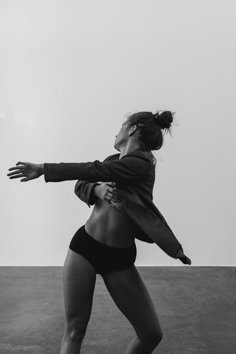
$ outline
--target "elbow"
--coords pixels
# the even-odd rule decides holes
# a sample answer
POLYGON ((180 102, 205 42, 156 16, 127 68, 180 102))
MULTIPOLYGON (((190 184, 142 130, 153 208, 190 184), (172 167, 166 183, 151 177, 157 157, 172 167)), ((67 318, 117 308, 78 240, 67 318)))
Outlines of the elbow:
POLYGON ((78 180, 75 185, 74 189, 74 193, 77 194, 79 189, 79 180, 78 180))
POLYGON ((79 188, 77 187, 74 188, 74 192, 78 197, 79 193, 79 188))

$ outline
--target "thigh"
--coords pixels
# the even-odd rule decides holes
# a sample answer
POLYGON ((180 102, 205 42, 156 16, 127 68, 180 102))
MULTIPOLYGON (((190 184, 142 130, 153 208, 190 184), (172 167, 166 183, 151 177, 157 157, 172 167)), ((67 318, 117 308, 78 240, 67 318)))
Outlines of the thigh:
POLYGON ((87 323, 90 317, 92 305, 94 291, 96 279, 96 274, 94 269, 88 261, 82 255, 78 254, 70 249, 68 251, 65 261, 63 271, 63 289, 64 293, 65 313, 66 319, 68 323, 75 318, 80 320, 84 323, 87 323))
POLYGON ((150 338, 153 334, 155 337, 158 333, 160 336, 162 332, 153 301, 135 265, 133 265, 127 269, 121 271, 103 274, 102 276, 106 286, 110 294, 118 308, 123 313, 133 326, 136 333, 139 338, 150 338))

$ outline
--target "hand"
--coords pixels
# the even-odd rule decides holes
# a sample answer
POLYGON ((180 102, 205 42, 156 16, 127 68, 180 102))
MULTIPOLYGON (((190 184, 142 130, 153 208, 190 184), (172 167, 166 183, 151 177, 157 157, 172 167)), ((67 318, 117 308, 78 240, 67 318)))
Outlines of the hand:
POLYGON ((180 259, 182 263, 191 265, 191 263, 192 263, 190 258, 189 258, 185 255, 181 257, 178 258, 180 259))
POLYGON ((9 171, 14 170, 14 172, 8 173, 7 176, 9 176, 10 179, 17 178, 26 177, 22 179, 21 178, 21 182, 28 181, 39 177, 43 174, 42 169, 42 165, 38 164, 35 164, 27 162, 17 162, 15 167, 12 167, 8 169, 9 171))
POLYGON ((182 246, 178 251, 177 255, 176 253, 176 258, 180 259, 182 263, 191 265, 191 259, 186 256, 183 251, 182 246))
POLYGON ((121 201, 117 194, 116 185, 115 187, 115 182, 103 182, 96 186, 94 190, 95 193, 100 199, 108 201, 111 205, 113 207, 115 207, 119 209, 121 206, 121 201))

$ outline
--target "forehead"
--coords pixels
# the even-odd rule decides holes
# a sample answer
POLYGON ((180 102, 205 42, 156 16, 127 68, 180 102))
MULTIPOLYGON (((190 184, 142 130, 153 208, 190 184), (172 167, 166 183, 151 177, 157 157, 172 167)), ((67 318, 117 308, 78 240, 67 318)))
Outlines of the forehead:
POLYGON ((125 116, 122 120, 122 125, 127 124, 130 122, 130 115, 125 116))
POLYGON ((121 120, 123 122, 121 123, 126 122, 130 119, 131 115, 132 117, 132 112, 126 112, 123 116, 121 120))
POLYGON ((121 120, 121 124, 122 128, 124 126, 129 126, 132 121, 132 113, 128 113, 126 114, 125 115, 121 120))
POLYGON ((129 127, 129 123, 128 120, 126 120, 122 123, 122 127, 127 127, 128 128, 129 127))

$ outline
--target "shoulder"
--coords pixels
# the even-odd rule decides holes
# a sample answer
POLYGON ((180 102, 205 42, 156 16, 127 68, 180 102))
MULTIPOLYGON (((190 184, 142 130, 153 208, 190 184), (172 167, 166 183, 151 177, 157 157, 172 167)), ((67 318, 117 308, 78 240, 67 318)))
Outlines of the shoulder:
POLYGON ((117 154, 112 154, 107 157, 103 160, 103 162, 113 160, 118 160, 120 155, 119 153, 115 153, 117 154))
MULTIPOLYGON (((133 159, 131 158, 137 158, 142 161, 144 161, 149 165, 155 165, 156 160, 155 159, 154 154, 153 156, 152 152, 148 152, 140 150, 135 150, 137 151, 131 152, 123 156, 120 160, 126 159, 131 160, 133 159)), ((121 153, 115 153, 117 154, 112 154, 105 158, 103 162, 107 161, 118 160, 119 160, 120 154, 121 153)))
POLYGON ((147 161, 145 162, 151 165, 153 164, 153 154, 150 152, 148 152, 140 150, 136 150, 136 151, 129 153, 123 156, 121 159, 125 158, 134 157, 138 158, 142 160, 147 161))

